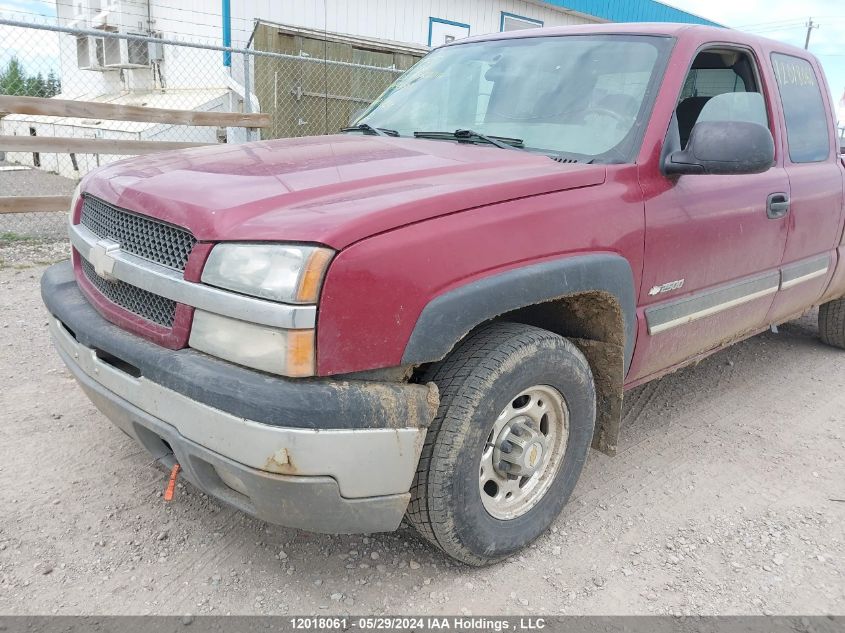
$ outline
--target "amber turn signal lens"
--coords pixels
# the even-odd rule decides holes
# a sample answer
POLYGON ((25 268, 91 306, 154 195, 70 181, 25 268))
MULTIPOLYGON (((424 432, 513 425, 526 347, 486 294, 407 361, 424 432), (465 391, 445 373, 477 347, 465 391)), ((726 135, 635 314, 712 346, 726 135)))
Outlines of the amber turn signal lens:
POLYGON ((323 278, 333 252, 327 249, 317 248, 312 252, 302 273, 297 295, 297 301, 303 303, 316 303, 318 298, 323 278))
POLYGON ((315 372, 315 341, 314 330, 289 330, 287 333, 287 368, 286 375, 292 377, 302 377, 313 376, 315 372))

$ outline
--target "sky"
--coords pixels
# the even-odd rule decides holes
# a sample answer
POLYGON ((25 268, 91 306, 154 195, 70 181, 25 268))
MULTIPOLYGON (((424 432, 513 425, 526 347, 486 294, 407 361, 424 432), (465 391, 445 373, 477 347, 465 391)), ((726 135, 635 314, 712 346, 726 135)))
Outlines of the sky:
MULTIPOLYGON (((58 75, 59 39, 56 33, 31 29, 24 30, 0 25, 0 69, 4 68, 11 57, 17 57, 24 65, 27 72, 32 74, 41 73, 45 76, 52 70, 58 75)), ((45 22, 46 18, 37 18, 35 14, 51 16, 55 16, 55 3, 49 0, 0 0, 0 17, 16 20, 45 22)))
POLYGON ((824 69, 836 106, 845 91, 845 0, 664 0, 664 3, 712 20, 726 26, 803 47, 807 30, 806 24, 810 18, 820 26, 811 32, 809 50, 818 57, 824 69))
MULTIPOLYGON (((845 92, 845 0, 664 0, 665 3, 707 18, 724 25, 803 47, 806 34, 806 23, 810 17, 820 27, 812 31, 809 49, 818 57, 824 68, 836 105, 845 92)), ((27 65, 29 72, 42 72, 45 76, 51 68, 57 69, 58 47, 58 35, 49 32, 29 30, 25 33, 18 29, 0 26, 0 67, 4 67, 9 57, 16 55, 27 65)), ((55 0, 0 0, 0 16, 13 19, 49 21, 49 17, 39 18, 33 16, 55 16, 55 0)))

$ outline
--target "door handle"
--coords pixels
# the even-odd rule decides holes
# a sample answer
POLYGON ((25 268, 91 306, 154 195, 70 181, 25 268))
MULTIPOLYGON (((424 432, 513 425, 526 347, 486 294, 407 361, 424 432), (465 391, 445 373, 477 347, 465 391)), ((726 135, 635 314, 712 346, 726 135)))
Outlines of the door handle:
POLYGON ((788 214, 790 206, 790 202, 788 194, 784 193, 771 193, 767 199, 767 217, 770 219, 780 219, 788 214))

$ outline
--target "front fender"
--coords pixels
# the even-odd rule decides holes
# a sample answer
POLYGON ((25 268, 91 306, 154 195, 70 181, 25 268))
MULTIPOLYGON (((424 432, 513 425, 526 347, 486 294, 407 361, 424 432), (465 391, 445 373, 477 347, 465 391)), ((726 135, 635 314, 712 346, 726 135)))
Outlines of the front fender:
POLYGON ((400 227, 362 240, 338 252, 326 274, 318 308, 317 339, 317 374, 324 376, 403 366, 403 358, 425 362, 445 355, 463 334, 479 323, 516 307, 588 290, 600 291, 614 298, 617 321, 620 372, 624 361, 623 329, 625 334, 629 362, 634 340, 634 284, 638 283, 643 253, 643 211, 642 194, 634 165, 618 165, 609 170, 607 182, 600 186, 592 186, 507 201, 400 227), (455 297, 469 297, 485 309, 474 307, 475 322, 454 305, 455 297))
POLYGON ((633 354, 636 329, 636 297, 632 270, 627 260, 619 255, 603 253, 567 257, 513 269, 470 282, 436 297, 425 306, 418 319, 406 346, 402 359, 403 364, 414 365, 441 360, 471 330, 488 320, 517 309, 585 292, 600 292, 612 295, 618 303, 623 313, 625 333, 624 368, 626 374, 633 354))

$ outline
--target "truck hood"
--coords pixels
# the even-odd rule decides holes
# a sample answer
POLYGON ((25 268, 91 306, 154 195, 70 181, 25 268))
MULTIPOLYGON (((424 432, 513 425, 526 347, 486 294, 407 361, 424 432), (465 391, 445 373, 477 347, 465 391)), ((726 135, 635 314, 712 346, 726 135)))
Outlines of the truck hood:
POLYGON ((322 243, 339 250, 359 240, 404 225, 471 208, 514 199, 601 184, 607 176, 602 165, 562 164, 541 155, 454 142, 347 134, 195 148, 133 158, 111 164, 92 173, 83 183, 83 190, 117 206, 188 228, 198 240, 272 240, 322 243))

